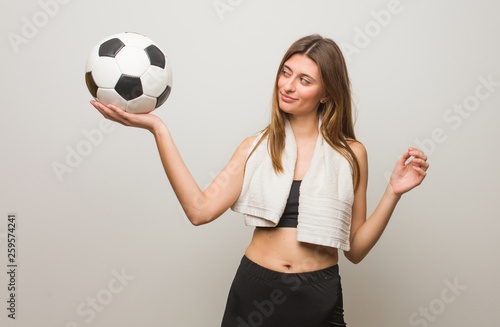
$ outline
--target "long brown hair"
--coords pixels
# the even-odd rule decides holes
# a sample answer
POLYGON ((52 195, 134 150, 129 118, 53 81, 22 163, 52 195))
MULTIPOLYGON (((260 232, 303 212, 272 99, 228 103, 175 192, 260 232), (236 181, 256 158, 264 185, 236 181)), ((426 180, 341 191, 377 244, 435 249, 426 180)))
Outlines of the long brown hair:
POLYGON ((345 157, 351 166, 356 189, 359 184, 359 163, 354 153, 348 144, 346 138, 355 139, 354 126, 352 118, 352 104, 349 78, 344 58, 339 47, 333 40, 314 34, 302 38, 293 43, 284 56, 280 64, 277 74, 273 92, 272 104, 271 121, 269 125, 261 131, 263 135, 248 157, 248 159, 261 142, 268 136, 268 147, 276 175, 284 172, 281 159, 285 144, 285 122, 289 114, 280 109, 278 99, 279 94, 278 81, 285 62, 295 54, 302 54, 307 56, 318 65, 325 92, 328 98, 324 104, 320 102, 317 110, 318 116, 322 118, 321 131, 322 135, 329 145, 345 157))

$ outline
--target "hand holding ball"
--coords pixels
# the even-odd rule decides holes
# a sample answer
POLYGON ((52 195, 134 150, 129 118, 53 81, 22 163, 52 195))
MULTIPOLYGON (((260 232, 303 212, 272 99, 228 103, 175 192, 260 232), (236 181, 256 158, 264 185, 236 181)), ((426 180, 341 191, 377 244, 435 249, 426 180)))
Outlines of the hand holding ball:
POLYGON ((169 61, 157 44, 145 36, 135 33, 121 33, 107 38, 100 42, 91 52, 87 60, 85 70, 85 76, 87 87, 94 98, 106 106, 112 104, 130 113, 149 113, 163 104, 169 96, 172 86, 172 73, 169 61))

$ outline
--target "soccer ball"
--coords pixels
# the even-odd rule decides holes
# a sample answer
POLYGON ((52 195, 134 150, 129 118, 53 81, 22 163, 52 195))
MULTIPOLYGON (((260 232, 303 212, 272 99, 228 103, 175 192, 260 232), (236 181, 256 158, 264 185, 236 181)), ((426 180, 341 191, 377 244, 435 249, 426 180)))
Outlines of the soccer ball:
POLYGON ((112 104, 128 112, 137 113, 148 113, 159 107, 168 99, 172 86, 172 73, 169 61, 157 44, 148 38, 140 34, 127 32, 110 36, 100 42, 91 52, 87 60, 85 68, 85 76, 87 87, 94 98, 105 105, 112 104))

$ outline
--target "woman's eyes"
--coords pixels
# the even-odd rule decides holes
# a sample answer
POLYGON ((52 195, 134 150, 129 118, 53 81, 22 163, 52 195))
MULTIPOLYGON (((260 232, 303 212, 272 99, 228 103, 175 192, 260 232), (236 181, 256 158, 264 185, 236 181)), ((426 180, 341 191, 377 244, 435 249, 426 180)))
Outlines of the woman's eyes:
MULTIPOLYGON (((305 78, 300 78, 300 81, 305 84, 311 84, 311 82, 305 78)), ((281 73, 285 76, 290 76, 290 73, 288 71, 284 70, 282 70, 281 73)))

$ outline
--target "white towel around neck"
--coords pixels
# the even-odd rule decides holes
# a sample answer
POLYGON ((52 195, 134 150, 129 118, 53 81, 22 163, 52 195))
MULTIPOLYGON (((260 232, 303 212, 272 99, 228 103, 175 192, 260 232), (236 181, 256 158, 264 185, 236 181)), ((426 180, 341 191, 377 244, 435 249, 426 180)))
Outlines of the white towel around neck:
MULTIPOLYGON (((349 239, 351 222, 352 206, 354 200, 352 170, 348 160, 326 142, 319 129, 319 134, 308 170, 302 180, 299 190, 299 199, 297 237, 298 241, 338 248, 346 251, 350 249, 349 239)), ((293 180, 297 155, 297 147, 290 121, 286 118, 285 127, 286 136, 284 150, 282 156, 283 174, 276 175, 274 171, 266 140, 263 141, 248 160, 246 165, 242 190, 240 196, 231 207, 232 211, 243 213, 246 226, 272 227, 276 226, 284 211, 293 180)), ((247 155, 251 152, 263 134, 263 131, 255 139, 247 155)), ((319 119, 319 128, 322 126, 319 119)))

